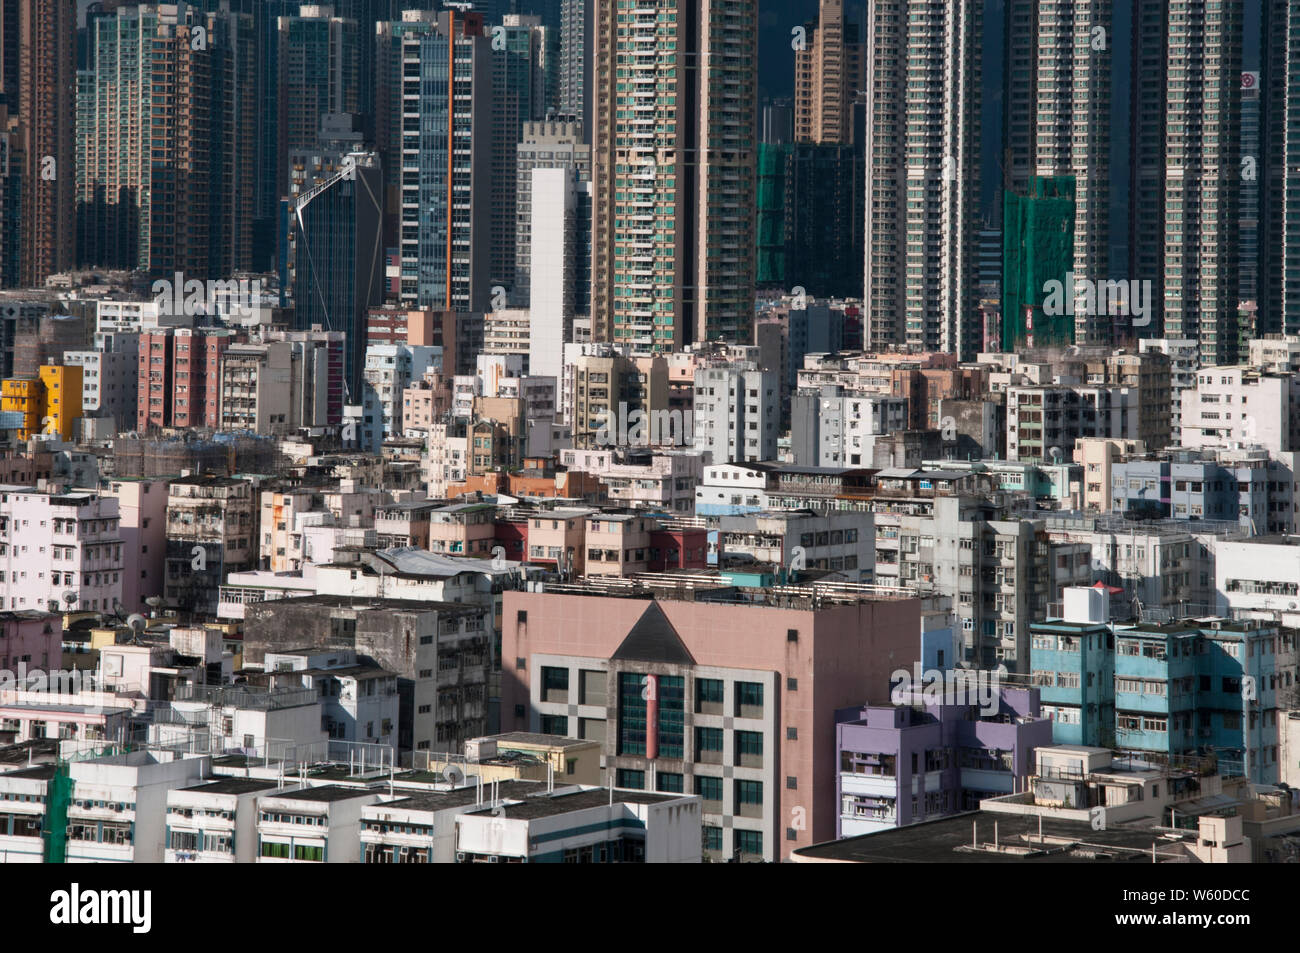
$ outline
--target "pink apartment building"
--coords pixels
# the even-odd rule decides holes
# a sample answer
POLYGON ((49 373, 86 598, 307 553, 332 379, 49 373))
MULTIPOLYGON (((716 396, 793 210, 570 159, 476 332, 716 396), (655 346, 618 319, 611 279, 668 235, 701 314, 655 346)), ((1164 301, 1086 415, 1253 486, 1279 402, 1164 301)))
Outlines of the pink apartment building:
POLYGON ((698 794, 703 798, 705 850, 712 859, 780 860, 799 847, 836 837, 835 711, 851 705, 888 703, 891 673, 918 660, 921 607, 919 599, 869 595, 827 596, 802 587, 777 593, 745 591, 746 602, 709 602, 704 598, 740 598, 713 577, 702 575, 694 589, 629 589, 616 596, 596 585, 559 592, 505 592, 502 619, 501 731, 526 730, 602 741, 606 767, 616 787, 698 794))
POLYGON ((62 618, 59 614, 36 611, 0 611, 0 669, 16 672, 19 663, 25 663, 29 670, 38 669, 48 672, 60 668, 62 647, 62 618))
POLYGON ((168 481, 163 479, 134 478, 113 480, 105 495, 117 497, 120 517, 119 529, 122 540, 125 561, 123 571, 121 604, 125 613, 147 612, 149 608, 145 603, 146 598, 163 595, 166 545, 166 513, 168 498, 168 481))

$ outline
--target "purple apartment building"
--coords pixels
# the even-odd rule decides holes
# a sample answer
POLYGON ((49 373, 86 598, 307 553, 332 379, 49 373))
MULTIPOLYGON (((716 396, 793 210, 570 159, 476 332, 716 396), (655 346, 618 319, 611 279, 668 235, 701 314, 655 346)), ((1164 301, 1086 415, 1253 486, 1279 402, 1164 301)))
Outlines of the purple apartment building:
POLYGON ((1053 744, 1051 720, 1041 715, 1038 688, 997 688, 995 715, 971 704, 939 704, 914 693, 914 703, 844 709, 836 711, 836 741, 839 760, 837 837, 855 836, 978 809, 981 799, 1019 791, 1034 769, 1034 749, 1053 744))

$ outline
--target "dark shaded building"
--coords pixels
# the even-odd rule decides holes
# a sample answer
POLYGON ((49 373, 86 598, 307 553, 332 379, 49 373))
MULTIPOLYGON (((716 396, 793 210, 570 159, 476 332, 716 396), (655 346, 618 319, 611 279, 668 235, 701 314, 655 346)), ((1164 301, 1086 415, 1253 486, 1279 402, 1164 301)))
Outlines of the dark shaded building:
POLYGON ((75 230, 74 191, 76 178, 75 133, 76 7, 74 0, 5 0, 0 15, 0 286, 40 286, 48 275, 69 269, 73 262, 75 230))
POLYGON ((399 747, 403 750, 459 751, 463 741, 484 734, 487 729, 487 689, 492 663, 493 610, 488 606, 445 602, 362 598, 322 595, 249 604, 244 611, 244 662, 262 662, 266 653, 296 648, 348 648, 397 675, 399 702, 399 747))
POLYGON ((850 145, 784 144, 762 144, 758 146, 757 283, 789 290, 801 286, 812 297, 861 297, 863 284, 865 165, 860 147, 850 145))
POLYGON ((378 155, 369 153, 352 155, 339 173, 299 197, 292 211, 296 233, 294 287, 295 325, 298 330, 316 329, 346 333, 344 371, 348 403, 360 402, 367 336, 367 309, 383 301, 385 259, 382 241, 383 219, 383 183, 378 155))

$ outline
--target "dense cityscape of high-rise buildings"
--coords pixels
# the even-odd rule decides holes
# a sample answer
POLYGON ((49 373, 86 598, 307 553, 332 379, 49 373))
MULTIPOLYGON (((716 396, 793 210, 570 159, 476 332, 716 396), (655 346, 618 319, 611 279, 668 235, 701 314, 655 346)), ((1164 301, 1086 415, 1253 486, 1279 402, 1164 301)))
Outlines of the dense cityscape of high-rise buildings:
POLYGON ((300 0, 5 0, 0 18, 0 862, 267 863, 1128 861, 1158 863, 1294 863, 1300 855, 1300 3, 1293 0, 300 0))

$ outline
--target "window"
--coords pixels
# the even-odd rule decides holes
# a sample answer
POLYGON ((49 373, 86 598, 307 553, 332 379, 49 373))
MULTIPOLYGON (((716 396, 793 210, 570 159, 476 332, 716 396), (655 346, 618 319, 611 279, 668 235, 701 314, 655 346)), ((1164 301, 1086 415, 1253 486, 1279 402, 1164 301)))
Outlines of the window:
POLYGON ((696 761, 710 763, 720 763, 724 744, 723 729, 714 727, 695 727, 695 738, 696 761))
POLYGON ((542 734, 546 734, 564 736, 568 736, 568 720, 567 716, 555 715, 542 715, 540 718, 540 730, 542 734))
POLYGON ((755 767, 762 766, 763 760, 763 736, 761 732, 745 731, 737 730, 735 734, 735 747, 736 763, 743 766, 750 766, 755 767))
POLYGON ((720 679, 696 678, 695 685, 696 712, 721 714, 724 700, 724 682, 720 679))
POLYGON ((763 802, 762 782, 757 781, 737 779, 735 783, 735 798, 737 805, 746 805, 761 806, 763 802))
POLYGON ((659 718, 658 723, 658 757, 680 759, 684 756, 685 718, 685 680, 683 676, 659 676, 658 683, 659 718))
POLYGON ((645 787, 645 771, 641 770, 625 769, 618 769, 616 779, 616 786, 619 788, 643 790, 645 787))
POLYGON ((598 670, 580 670, 580 693, 579 704, 602 706, 606 705, 606 673, 598 670))
POLYGON ((660 772, 656 774, 656 791, 670 793, 684 793, 684 776, 679 773, 660 772))
POLYGON ((639 673, 621 672, 619 676, 619 709, 618 746, 617 750, 619 754, 642 755, 646 754, 646 701, 643 695, 643 682, 645 677, 639 673))
POLYGON ((761 856, 763 852, 762 843, 762 833, 758 831, 741 830, 737 829, 733 834, 735 841, 737 855, 761 856))
POLYGON ((700 775, 696 775, 694 779, 694 793, 707 802, 721 802, 723 793, 723 778, 700 775))
POLYGON ((723 832, 721 827, 709 825, 706 825, 702 828, 703 832, 703 846, 705 850, 712 851, 722 851, 722 836, 723 832))
POLYGON ((569 672, 568 668, 542 666, 542 702, 566 703, 568 700, 569 672))
POLYGON ((174 831, 170 831, 169 836, 169 846, 171 850, 186 851, 196 851, 198 848, 198 834, 194 832, 174 831))
POLYGON ((762 683, 736 682, 735 687, 736 692, 735 715, 739 717, 759 717, 763 705, 763 687, 762 683), (756 713, 752 709, 760 710, 756 713))

